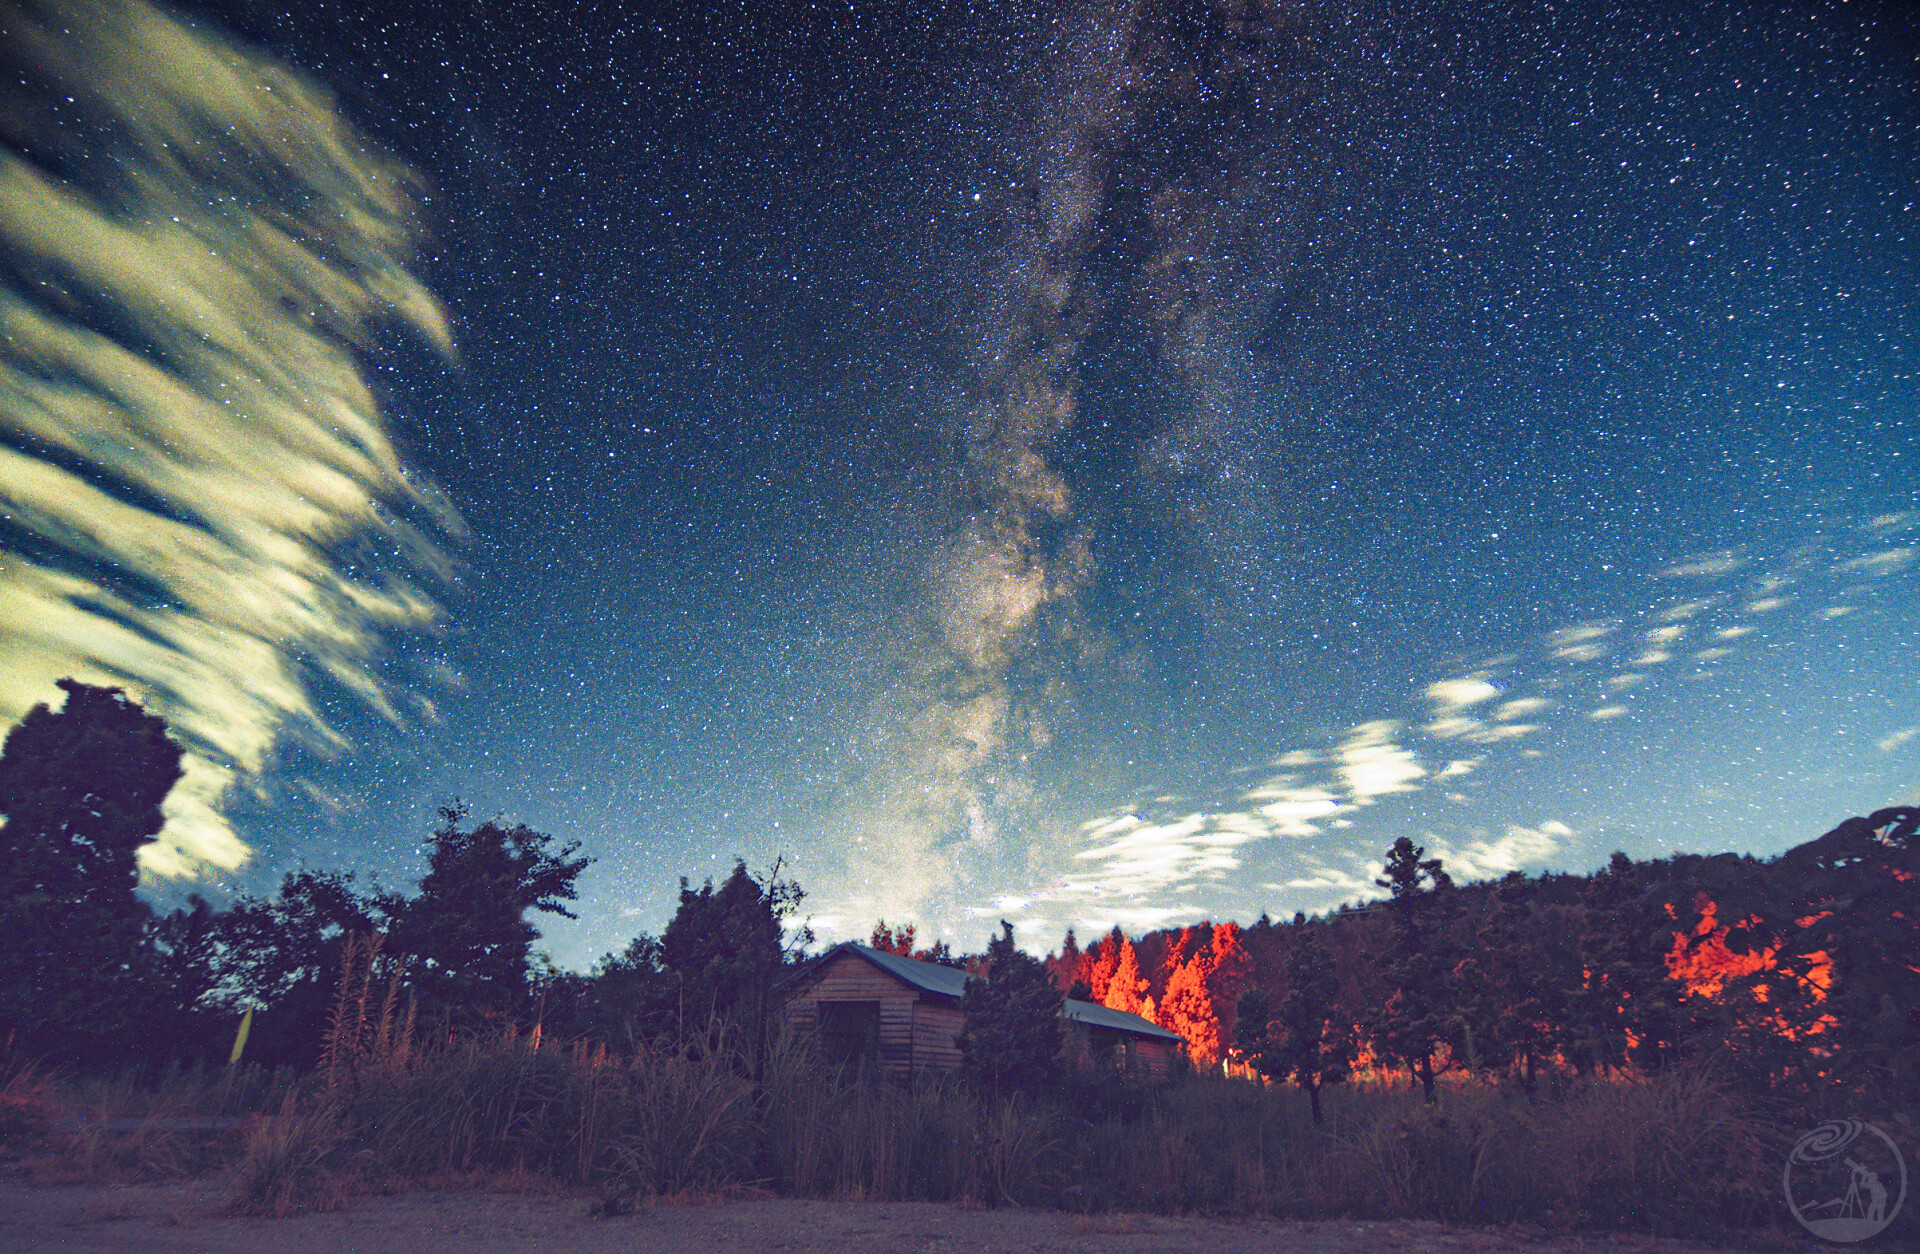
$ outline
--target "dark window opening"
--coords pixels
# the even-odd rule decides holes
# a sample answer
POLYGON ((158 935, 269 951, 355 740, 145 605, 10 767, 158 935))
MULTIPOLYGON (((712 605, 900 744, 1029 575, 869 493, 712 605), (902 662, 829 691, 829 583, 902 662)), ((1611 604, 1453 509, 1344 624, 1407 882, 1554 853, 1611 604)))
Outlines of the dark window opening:
POLYGON ((879 1001, 860 1002, 818 1002, 822 1053, 827 1062, 840 1064, 858 1064, 865 1061, 879 1061, 879 1001))

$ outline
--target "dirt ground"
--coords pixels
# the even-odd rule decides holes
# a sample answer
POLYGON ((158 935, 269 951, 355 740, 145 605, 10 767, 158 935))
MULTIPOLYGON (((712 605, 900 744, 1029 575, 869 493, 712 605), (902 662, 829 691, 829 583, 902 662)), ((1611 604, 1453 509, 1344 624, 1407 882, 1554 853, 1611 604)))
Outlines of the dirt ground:
MULTIPOLYGON (((215 1214, 226 1190, 219 1180, 154 1185, 38 1187, 0 1180, 0 1250, 10 1254, 252 1254, 521 1254, 538 1250, 576 1254, 713 1254, 730 1251, 781 1251, 785 1254, 853 1254, 905 1252, 940 1254, 1159 1254, 1230 1251, 1234 1254, 1357 1254, 1374 1251, 1420 1254, 1726 1254, 1728 1247, 1632 1236, 1550 1235, 1536 1231, 1459 1229, 1431 1222, 1217 1220, 1108 1214, 1083 1217, 1043 1211, 965 1209, 943 1204, 754 1200, 648 1207, 617 1218, 590 1218, 588 1201, 495 1193, 427 1192, 361 1199, 344 1210, 278 1219, 230 1218, 215 1214)), ((1780 1254, 1824 1248, 1810 1237, 1801 1242, 1748 1247, 1780 1254)))

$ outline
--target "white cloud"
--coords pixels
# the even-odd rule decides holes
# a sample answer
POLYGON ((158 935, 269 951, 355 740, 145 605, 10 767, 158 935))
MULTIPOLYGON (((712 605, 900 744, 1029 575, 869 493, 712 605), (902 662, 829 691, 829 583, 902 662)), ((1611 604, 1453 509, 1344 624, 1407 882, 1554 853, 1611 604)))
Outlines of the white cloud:
POLYGON ((1354 807, 1342 803, 1334 793, 1318 787, 1280 788, 1269 786, 1250 795, 1250 799, 1262 799, 1266 802, 1258 807, 1257 813, 1275 835, 1308 836, 1320 834, 1322 830, 1317 821, 1334 818, 1354 807))
POLYGON ((1837 572, 1856 572, 1878 577, 1890 574, 1903 569, 1913 561, 1915 550, 1911 548, 1894 548, 1844 561, 1832 568, 1837 572))
POLYGON ((1457 715, 1437 719, 1422 726, 1421 730, 1439 739, 1454 739, 1466 736, 1480 729, 1483 725, 1480 720, 1466 716, 1457 715))
POLYGON ((437 539, 460 530, 458 515, 403 466, 358 359, 377 323, 398 321, 450 352, 445 314, 405 269, 415 209, 411 174, 371 154, 322 92, 279 65, 219 42, 144 5, 58 6, 57 27, 20 16, 7 35, 45 78, 84 86, 73 135, 95 126, 117 162, 110 196, 11 156, 0 161, 0 229, 17 284, 0 293, 0 423, 13 447, 0 450, 0 512, 65 562, 9 555, 0 571, 0 718, 12 723, 40 700, 57 702, 56 677, 123 687, 164 717, 188 750, 159 841, 141 851, 143 873, 175 877, 237 866, 249 854, 221 811, 230 792, 256 784, 285 739, 336 752, 346 747, 311 694, 316 681, 331 681, 387 718, 399 717, 390 690, 372 676, 385 632, 431 626, 440 611, 409 579, 451 572, 437 539), (43 292, 87 291, 124 335, 101 334, 43 292), (386 571, 351 574, 334 556, 360 544, 400 555, 386 571), (114 578, 67 574, 72 569, 114 570, 114 578))
POLYGON ((1662 578, 1713 577, 1729 573, 1745 565, 1745 559, 1738 557, 1731 551, 1722 551, 1684 560, 1660 572, 1662 578))
POLYGON ((1590 661, 1605 656, 1608 650, 1604 642, 1615 630, 1615 625, 1602 623, 1586 623, 1558 630, 1546 636, 1546 645, 1554 657, 1574 661, 1590 661))
POLYGON ((1704 598, 1675 604, 1661 611, 1654 616, 1657 621, 1666 622, 1678 622, 1688 620, 1716 603, 1717 598, 1704 598))
POLYGON ((1455 848, 1436 842, 1429 846, 1431 855, 1441 858, 1446 871, 1458 881, 1465 882, 1496 878, 1512 871, 1538 865, 1559 851, 1561 839, 1573 836, 1572 830, 1562 823, 1551 821, 1535 828, 1512 825, 1497 840, 1475 839, 1455 848))
POLYGON ((1435 706, 1437 712, 1445 714, 1465 709, 1500 695, 1500 690, 1480 676, 1468 676, 1437 681, 1427 687, 1424 694, 1435 706))
POLYGON ((1392 742, 1400 727, 1396 722, 1383 720, 1367 723, 1355 728, 1337 749, 1338 773, 1355 805, 1367 805, 1377 796, 1419 790, 1415 782, 1429 774, 1412 752, 1392 742))
POLYGON ((1607 721, 1621 717, 1629 713, 1629 707, 1622 705, 1611 705, 1598 708, 1590 712, 1588 718, 1597 721, 1607 721))
POLYGON ((1495 717, 1502 722, 1529 716, 1552 707, 1555 703, 1550 700, 1542 698, 1523 698, 1505 702, 1496 710, 1495 717))
POLYGON ((1521 738, 1540 730, 1540 725, 1534 724, 1504 723, 1485 727, 1465 734, 1462 739, 1475 744, 1494 744, 1521 738))
POLYGON ((1891 733, 1876 741, 1876 748, 1885 753, 1891 753, 1920 735, 1920 727, 1909 727, 1891 733))

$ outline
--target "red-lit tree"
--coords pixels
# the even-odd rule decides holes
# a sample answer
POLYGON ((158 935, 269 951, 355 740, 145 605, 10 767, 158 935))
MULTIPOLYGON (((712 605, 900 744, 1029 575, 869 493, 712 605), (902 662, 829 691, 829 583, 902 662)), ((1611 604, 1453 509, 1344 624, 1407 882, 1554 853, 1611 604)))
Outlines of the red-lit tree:
POLYGON ((1120 940, 1116 965, 1101 1003, 1108 1007, 1125 1012, 1152 1016, 1152 1003, 1146 996, 1149 984, 1141 973, 1134 946, 1123 936, 1120 940))
POLYGON ((1187 1043, 1188 1056, 1199 1067, 1215 1067, 1222 1058, 1224 1042, 1221 1035, 1220 1020, 1207 979, 1206 950, 1201 950, 1177 969, 1169 980, 1154 1017, 1160 1025, 1179 1034, 1187 1043))

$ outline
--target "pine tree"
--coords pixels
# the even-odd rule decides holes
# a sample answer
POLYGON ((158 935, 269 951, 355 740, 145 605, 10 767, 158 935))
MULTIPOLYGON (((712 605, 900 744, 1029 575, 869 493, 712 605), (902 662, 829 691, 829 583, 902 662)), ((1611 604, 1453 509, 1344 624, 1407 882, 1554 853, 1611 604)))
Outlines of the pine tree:
POLYGON ((1208 972, 1205 957, 1208 951, 1203 949, 1178 968, 1169 980, 1154 1017, 1160 1025, 1179 1034, 1187 1042, 1187 1054, 1196 1066, 1207 1068, 1215 1067, 1222 1057, 1224 1044, 1221 1034, 1220 1020, 1207 979, 1208 972))
POLYGON ((1081 956, 1074 930, 1069 928, 1064 937, 1058 958, 1049 964, 1055 979, 1063 990, 1070 990, 1080 979, 1080 962, 1081 956))
POLYGON ((1239 997, 1253 975, 1254 965, 1252 956, 1245 945, 1242 929, 1235 923, 1229 922, 1214 927, 1208 963, 1207 986, 1219 1018, 1218 1035, 1223 1042, 1230 1042, 1234 1036, 1236 1008, 1239 997))
POLYGON ((1135 949, 1130 940, 1122 936, 1119 942, 1115 966, 1101 1002, 1109 1008, 1135 1014, 1146 1014, 1151 1004, 1146 994, 1150 984, 1141 973, 1135 949))
POLYGON ((1063 1033, 1060 1017, 1063 995, 1042 964, 1017 948, 1010 923, 1001 921, 1002 935, 989 941, 986 975, 968 981, 960 1001, 966 1027, 955 1039, 962 1056, 962 1073, 974 1084, 993 1093, 1037 1092, 1057 1080, 1063 1033))
POLYGON ((1121 951, 1128 941, 1117 923, 1111 933, 1084 954, 1082 977, 1088 981, 1093 1001, 1104 1005, 1120 960, 1121 951))
POLYGON ((1443 1046, 1458 1039, 1460 1016, 1454 974, 1458 959, 1444 931, 1444 914, 1451 904, 1452 882, 1437 859, 1423 860, 1425 850, 1403 836, 1389 849, 1385 877, 1375 881, 1391 893, 1387 906, 1392 922, 1392 936, 1383 966, 1390 993, 1370 1026, 1377 1053, 1406 1063, 1419 1078, 1426 1102, 1434 1102, 1435 1053, 1443 1046))

